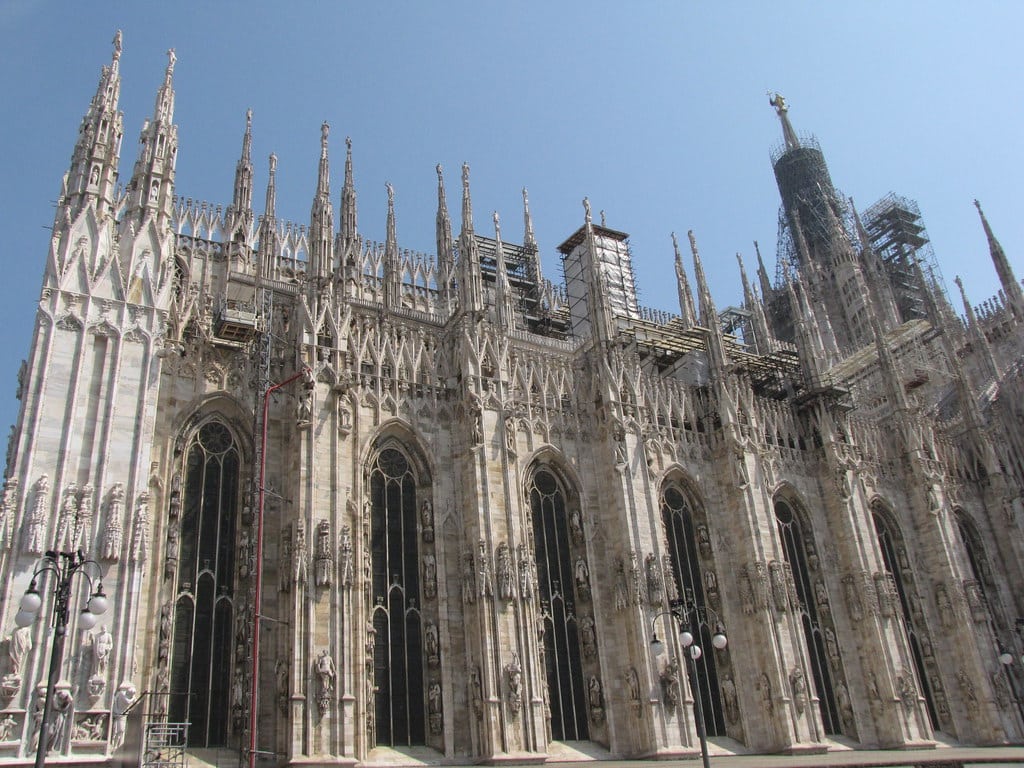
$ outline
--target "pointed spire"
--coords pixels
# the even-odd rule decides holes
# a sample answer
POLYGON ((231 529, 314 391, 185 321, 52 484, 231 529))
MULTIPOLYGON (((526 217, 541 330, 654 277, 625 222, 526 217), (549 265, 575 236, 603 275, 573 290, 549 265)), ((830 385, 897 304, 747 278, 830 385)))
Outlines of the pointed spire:
POLYGON ((764 355, 771 352, 770 334, 762 303, 752 291, 745 269, 741 254, 737 252, 736 256, 739 266, 744 296, 744 301, 746 308, 750 314, 750 328, 752 336, 753 345, 759 354, 764 355))
MULTIPOLYGON (((123 115, 118 110, 120 86, 119 61, 122 49, 122 35, 119 29, 113 40, 113 51, 111 65, 102 67, 96 91, 87 111, 83 117, 67 177, 64 196, 69 218, 73 219, 90 201, 94 201, 100 218, 112 210, 123 129, 123 115)), ((64 218, 64 210, 58 205, 57 218, 64 218)))
POLYGON ((265 277, 271 276, 278 251, 278 245, 276 219, 276 178, 277 156, 272 152, 269 156, 269 171, 265 202, 265 211, 260 223, 259 236, 259 248, 260 270, 261 275, 265 277))
POLYGON ((677 289, 680 313, 684 328, 689 328, 697 325, 696 314, 692 293, 687 277, 680 252, 676 234, 672 231, 671 236, 674 250, 675 268, 677 280, 677 289))
POLYGON ((384 266, 385 305, 395 309, 401 305, 401 267, 398 250, 394 204, 394 189, 390 182, 386 182, 387 202, 386 235, 383 265, 384 266))
POLYGON ((1001 245, 995 236, 984 213, 978 200, 973 200, 977 209, 989 244, 990 254, 1008 303, 1010 309, 1018 319, 1024 319, 1024 294, 1001 245))
POLYGON ((794 335, 799 354, 802 369, 810 389, 814 390, 821 386, 825 352, 819 336, 815 333, 816 325, 814 317, 805 304, 805 297, 800 286, 793 281, 788 267, 784 265, 784 281, 790 304, 790 311, 793 318, 794 335))
POLYGON ((246 237, 251 226, 253 216, 252 209, 253 166, 251 159, 252 135, 252 110, 248 109, 246 113, 246 125, 243 138, 241 154, 236 169, 233 198, 232 203, 228 211, 228 230, 233 234, 239 225, 243 226, 246 237))
POLYGON ((173 74, 176 61, 176 56, 173 48, 167 51, 168 61, 164 80, 158 89, 153 118, 144 124, 140 137, 140 150, 128 187, 129 197, 127 214, 121 222, 124 227, 130 222, 141 223, 147 214, 153 213, 162 223, 169 223, 171 218, 174 192, 173 188, 177 146, 177 126, 173 124, 174 104, 173 74))
POLYGON ((968 320, 968 330, 971 341, 977 350, 985 369, 986 378, 997 379, 1001 377, 1001 372, 992 352, 991 347, 974 311, 973 307, 969 301, 961 279, 959 275, 955 277, 955 283, 959 289, 965 313, 968 320))
POLYGON ((529 268, 531 281, 538 291, 543 283, 543 277, 540 260, 539 251, 535 237, 527 190, 524 186, 522 190, 524 221, 524 247, 530 259, 529 268))
POLYGON ((473 233, 473 228, 472 207, 470 191, 469 176, 469 164, 464 162, 462 166, 462 233, 473 233))
POLYGON ((324 277, 329 273, 333 265, 333 253, 334 231, 333 208, 330 197, 330 178, 328 148, 329 124, 325 121, 321 127, 321 151, 318 170, 318 181, 311 212, 311 222, 309 235, 310 253, 310 276, 315 277, 324 277))
POLYGON ((340 230, 343 246, 348 254, 358 237, 357 216, 357 201, 354 180, 352 152, 352 141, 350 137, 346 137, 346 156, 344 174, 344 181, 341 198, 341 209, 340 230))
POLYGON ((773 295, 773 289, 760 252, 758 241, 754 240, 754 244, 757 261, 757 273, 762 297, 764 301, 768 301, 769 297, 773 295))
POLYGON ((688 234, 693 258, 694 270, 697 287, 700 316, 700 324, 709 331, 708 354, 710 366, 714 377, 719 379, 724 376, 726 365, 724 342, 721 327, 717 313, 706 279, 693 231, 689 229, 688 234))
POLYGON ((436 240, 438 273, 437 282, 441 296, 442 305, 448 312, 452 310, 454 297, 451 290, 454 270, 453 256, 454 252, 454 243, 450 218, 447 205, 442 166, 438 164, 436 168, 438 180, 438 199, 436 221, 436 240))
POLYGON ((495 304, 496 323, 502 327, 512 329, 515 323, 514 304, 514 299, 508 276, 501 237, 500 220, 499 214, 495 210, 493 217, 496 245, 495 250, 496 266, 495 304))
POLYGON ((799 148, 801 145, 792 126, 788 117, 788 105, 785 99, 781 94, 769 92, 769 104, 774 107, 781 122, 785 144, 787 151, 799 148))

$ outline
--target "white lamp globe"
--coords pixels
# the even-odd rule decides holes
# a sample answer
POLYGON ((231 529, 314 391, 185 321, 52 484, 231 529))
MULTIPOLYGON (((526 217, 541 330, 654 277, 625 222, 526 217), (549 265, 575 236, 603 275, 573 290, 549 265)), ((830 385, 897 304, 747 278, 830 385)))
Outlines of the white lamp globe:
POLYGON ((719 632, 712 637, 712 644, 714 648, 721 651, 725 649, 728 643, 727 637, 723 633, 719 632))
POLYGON ((25 610, 19 610, 14 618, 15 624, 19 627, 28 627, 35 621, 37 614, 24 611, 25 610))
POLYGON ((104 614, 107 610, 109 606, 109 602, 102 589, 101 585, 91 597, 88 603, 88 610, 98 616, 104 614))
POLYGON ((42 599, 33 584, 25 593, 21 599, 20 604, 21 611, 32 614, 36 614, 39 610, 42 604, 42 599))
POLYGON ((690 647, 690 654, 692 659, 696 661, 702 656, 702 649, 698 645, 694 645, 690 647))
POLYGON ((693 644, 694 640, 694 636, 688 631, 683 631, 680 636, 680 639, 684 647, 689 647, 693 644))
POLYGON ((1012 654, 1007 651, 1002 651, 998 658, 1001 663, 1008 666, 1012 664, 1014 659, 1012 654))
POLYGON ((85 630, 90 630, 97 624, 97 616, 87 608, 81 611, 79 615, 79 628, 85 630))

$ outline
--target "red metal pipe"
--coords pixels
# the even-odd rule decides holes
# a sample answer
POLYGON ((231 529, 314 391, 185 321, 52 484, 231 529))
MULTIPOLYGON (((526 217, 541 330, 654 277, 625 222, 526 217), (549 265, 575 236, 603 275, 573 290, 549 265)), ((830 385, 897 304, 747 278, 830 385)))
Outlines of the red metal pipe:
POLYGON ((257 751, 257 732, 260 632, 262 588, 263 550, 263 526, 265 502, 266 457, 269 405, 270 395, 275 391, 305 376, 308 384, 313 384, 312 370, 305 366, 302 370, 284 381, 267 388, 264 393, 263 402, 258 493, 257 530, 255 549, 255 585, 251 697, 250 708, 250 731, 249 768, 255 768, 257 751))

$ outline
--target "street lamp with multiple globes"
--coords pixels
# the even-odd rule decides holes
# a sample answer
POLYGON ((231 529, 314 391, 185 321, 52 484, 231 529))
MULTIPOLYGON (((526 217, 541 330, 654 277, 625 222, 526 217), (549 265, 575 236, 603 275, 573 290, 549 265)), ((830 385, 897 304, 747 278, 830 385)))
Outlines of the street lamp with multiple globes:
MULTIPOLYGON (((711 640, 712 647, 720 651, 724 650, 728 644, 723 625, 716 613, 709 608, 697 606, 692 599, 674 599, 670 601, 670 610, 656 614, 652 619, 652 633, 651 646, 658 653, 663 645, 656 632, 656 619, 662 616, 671 616, 676 622, 681 631, 679 639, 684 649, 684 662, 688 680, 692 681, 695 688, 697 681, 697 661, 703 654, 701 647, 695 643, 695 632, 699 634, 706 615, 710 613, 714 616, 715 630, 711 640), (689 619, 695 612, 698 616, 698 626, 692 626, 689 619)), ((709 760, 702 699, 700 691, 695 689, 694 701, 695 719, 700 744, 703 767, 709 768, 709 760)))
POLYGON ((43 768, 51 737, 48 733, 54 694, 60 679, 65 639, 67 630, 72 583, 76 574, 81 575, 88 583, 91 594, 78 616, 78 628, 88 630, 94 628, 98 617, 107 611, 109 603, 102 586, 102 571, 98 563, 85 557, 83 552, 47 551, 35 570, 30 585, 20 600, 20 609, 14 618, 18 627, 26 627, 35 622, 43 603, 38 586, 40 577, 47 573, 53 574, 55 580, 54 589, 53 618, 54 636, 51 652, 46 693, 39 729, 35 768, 43 768), (87 565, 95 569, 95 581, 86 571, 87 565))

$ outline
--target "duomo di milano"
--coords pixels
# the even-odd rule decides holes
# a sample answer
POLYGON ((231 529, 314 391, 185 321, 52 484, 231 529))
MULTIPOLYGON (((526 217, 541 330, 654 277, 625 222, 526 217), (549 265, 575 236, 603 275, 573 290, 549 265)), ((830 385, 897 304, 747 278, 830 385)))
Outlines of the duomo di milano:
POLYGON ((1021 652, 1015 625, 1024 614, 1024 344, 1024 293, 984 215, 980 220, 1002 288, 1000 296, 958 315, 940 285, 915 204, 892 196, 859 214, 834 188, 818 144, 793 132, 783 98, 773 98, 785 140, 772 157, 782 201, 777 271, 742 276, 744 306, 719 311, 708 292, 695 239, 676 247, 679 313, 661 313, 638 306, 626 233, 592 220, 588 203, 559 249, 565 282, 555 286, 542 275, 525 192, 523 242, 473 213, 469 168, 454 183, 462 219, 453 223, 440 168, 434 256, 400 249, 390 204, 384 242, 369 241, 358 230, 350 143, 336 218, 330 187, 328 127, 322 126, 319 172, 308 226, 276 219, 273 155, 262 212, 255 215, 250 119, 246 125, 230 203, 224 209, 177 196, 172 52, 130 172, 121 172, 120 35, 80 127, 57 207, 29 355, 19 375, 20 414, 9 445, 1 515, 0 762, 28 762, 36 746, 50 655, 52 583, 41 581, 42 616, 22 629, 13 620, 36 565, 47 550, 78 551, 98 562, 111 607, 92 631, 79 628, 77 590, 54 701, 50 759, 72 762, 120 758, 133 716, 189 724, 189 744, 248 749, 257 579, 261 593, 255 743, 282 763, 350 763, 372 759, 377 747, 410 747, 450 763, 540 759, 567 741, 630 756, 693 755, 698 746, 693 701, 700 697, 709 734, 750 752, 1003 743, 1024 741, 1021 663, 1000 664, 1001 651, 1021 652), (705 651, 690 673, 682 665, 681 629, 690 625, 705 651), (667 639, 662 654, 651 653, 653 633, 667 639), (729 637, 724 650, 711 647, 712 632, 729 637))

